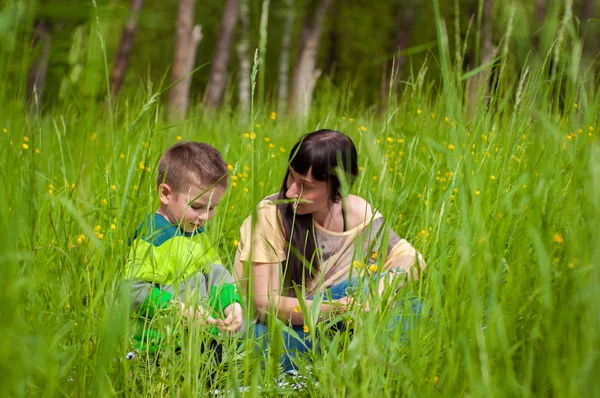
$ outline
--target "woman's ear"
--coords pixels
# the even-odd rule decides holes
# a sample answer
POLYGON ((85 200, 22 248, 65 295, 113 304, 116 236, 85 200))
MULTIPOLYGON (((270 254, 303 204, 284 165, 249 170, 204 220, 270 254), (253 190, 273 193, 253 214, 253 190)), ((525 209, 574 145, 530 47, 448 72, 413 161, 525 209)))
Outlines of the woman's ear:
POLYGON ((168 205, 169 201, 171 197, 172 193, 171 187, 167 184, 163 183, 159 185, 158 190, 160 201, 162 205, 168 205))

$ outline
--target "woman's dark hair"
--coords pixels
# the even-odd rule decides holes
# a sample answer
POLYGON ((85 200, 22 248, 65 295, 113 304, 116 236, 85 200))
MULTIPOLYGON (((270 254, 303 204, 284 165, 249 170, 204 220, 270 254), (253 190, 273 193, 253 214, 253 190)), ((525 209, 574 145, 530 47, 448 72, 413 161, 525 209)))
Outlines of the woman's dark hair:
MULTIPOLYGON (((313 179, 327 182, 331 201, 338 202, 341 198, 341 183, 338 172, 344 173, 344 177, 350 188, 358 173, 356 146, 349 137, 337 131, 323 129, 305 135, 295 144, 290 153, 289 160, 289 166, 296 172, 302 175, 307 175, 310 169, 313 179)), ((285 280, 288 288, 295 283, 301 286, 304 278, 312 278, 319 269, 319 257, 316 253, 317 245, 312 214, 300 215, 294 213, 293 206, 288 203, 278 204, 278 209, 281 216, 287 242, 292 248, 284 268, 285 280)), ((285 201, 287 189, 287 180, 290 172, 288 167, 278 198, 285 201)))

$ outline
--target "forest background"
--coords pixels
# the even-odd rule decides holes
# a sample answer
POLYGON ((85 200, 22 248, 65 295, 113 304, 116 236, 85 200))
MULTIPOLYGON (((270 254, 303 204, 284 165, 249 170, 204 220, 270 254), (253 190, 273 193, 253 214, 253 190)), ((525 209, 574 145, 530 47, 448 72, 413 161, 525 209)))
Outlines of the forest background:
MULTIPOLYGON (((210 393, 315 396, 595 396, 600 392, 597 373, 600 363, 600 163, 598 59, 600 38, 598 0, 426 0, 386 1, 284 0, 168 1, 146 0, 1 0, 0 17, 0 142, 5 154, 0 160, 0 281, 0 396, 184 396, 210 393), (224 364, 214 365, 197 348, 207 337, 198 329, 185 332, 185 341, 172 334, 158 356, 138 352, 138 361, 124 359, 131 350, 131 312, 119 284, 128 252, 127 241, 145 214, 156 211, 155 168, 162 150, 181 140, 206 141, 221 150, 232 174, 229 188, 207 231, 226 265, 231 265, 239 239, 239 226, 263 197, 279 190, 289 150, 301 135, 325 126, 349 134, 358 146, 360 174, 351 191, 366 198, 386 217, 387 224, 420 249, 429 267, 421 282, 374 301, 375 311, 364 312, 360 304, 329 322, 317 322, 318 313, 305 311, 306 328, 319 343, 308 361, 299 362, 299 377, 286 383, 277 364, 282 344, 274 343, 266 360, 235 344, 227 345, 224 364), (389 323, 399 309, 389 304, 416 297, 423 302, 423 314, 404 332, 389 333, 389 323), (338 331, 330 327, 340 321, 361 326, 338 331)), ((385 257, 356 259, 356 272, 366 277, 378 271, 385 257)), ((156 320, 178 329, 182 318, 168 311, 156 320)), ((287 328, 273 320, 273 331, 287 328)))

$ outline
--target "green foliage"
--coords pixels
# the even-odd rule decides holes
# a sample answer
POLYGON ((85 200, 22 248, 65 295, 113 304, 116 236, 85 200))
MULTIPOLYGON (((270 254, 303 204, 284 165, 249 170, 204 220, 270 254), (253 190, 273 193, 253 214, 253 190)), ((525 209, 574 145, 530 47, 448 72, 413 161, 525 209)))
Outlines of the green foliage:
MULTIPOLYGON (((196 108, 184 123, 166 124, 155 78, 164 74, 164 65, 142 73, 134 66, 131 76, 138 81, 114 105, 112 122, 101 100, 106 90, 97 25, 84 23, 65 31, 63 77, 68 83, 62 100, 38 115, 28 114, 22 97, 30 54, 23 51, 28 16, 22 2, 8 1, 0 17, 0 72, 13 78, 10 85, 0 85, 0 143, 5 150, 0 165, 4 193, 0 197, 0 339, 0 396, 70 395, 185 396, 245 388, 247 395, 356 396, 593 396, 599 393, 596 371, 599 367, 600 261, 600 135, 598 77, 582 65, 581 41, 574 22, 558 20, 540 58, 523 55, 519 28, 527 11, 517 4, 512 12, 512 35, 505 34, 497 62, 481 71, 491 70, 485 94, 468 92, 473 76, 456 69, 452 24, 444 22, 445 4, 439 7, 437 53, 408 71, 406 83, 382 121, 374 118, 374 110, 354 101, 361 93, 355 80, 324 79, 310 118, 301 121, 272 114, 268 104, 254 112, 249 123, 241 124, 236 113, 223 112, 208 117, 196 108), (264 364, 253 349, 256 343, 249 335, 225 345, 224 363, 216 364, 197 347, 208 341, 202 328, 190 328, 184 339, 175 333, 167 335, 157 368, 152 356, 142 352, 134 362, 123 359, 131 347, 130 311, 118 284, 128 251, 126 242, 145 214, 156 210, 155 180, 157 160, 164 149, 181 139, 207 141, 220 149, 231 168, 231 185, 206 230, 228 266, 233 263, 240 225, 261 198, 279 189, 290 149, 300 135, 324 126, 348 133, 358 145, 360 173, 352 191, 370 200, 392 227, 419 249, 429 265, 422 281, 373 301, 369 313, 359 305, 337 319, 320 322, 306 310, 311 335, 325 335, 307 360, 298 362, 303 386, 280 385, 277 357, 282 348, 276 339, 264 364), (388 326, 395 315, 409 313, 408 304, 415 295, 423 301, 423 313, 404 336, 388 326), (443 89, 426 69, 435 64, 445 78, 443 89), (552 43, 562 29, 564 36, 555 61, 552 43), (339 320, 353 326, 353 332, 329 328, 339 320), (403 300, 403 305, 392 309, 389 302, 403 300), (72 74, 78 64, 82 66, 81 75, 72 74)), ((99 13, 108 52, 116 43, 101 7, 124 7, 116 2, 99 3, 99 13)), ((154 50, 158 54, 167 31, 157 25, 154 50)), ((161 320, 177 329, 184 322, 177 313, 161 320)), ((145 21, 164 17, 150 1, 145 21)), ((275 331, 286 327, 282 322, 273 321, 275 331)), ((276 80, 267 68, 266 81, 276 80)))

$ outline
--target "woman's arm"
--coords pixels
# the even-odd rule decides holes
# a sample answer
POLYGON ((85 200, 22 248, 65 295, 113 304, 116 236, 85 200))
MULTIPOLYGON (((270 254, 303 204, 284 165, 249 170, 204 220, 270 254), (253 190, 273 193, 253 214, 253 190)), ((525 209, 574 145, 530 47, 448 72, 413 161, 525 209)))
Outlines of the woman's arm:
MULTIPOLYGON (((265 319, 269 315, 276 315, 280 320, 289 321, 294 325, 301 325, 305 323, 304 316, 300 308, 300 302, 297 298, 281 296, 280 276, 279 273, 280 265, 277 263, 253 263, 252 268, 253 298, 256 309, 261 319, 265 319)), ((321 304, 320 309, 320 314, 327 314, 336 311, 344 310, 344 306, 345 300, 339 300, 340 305, 325 304, 321 304)), ((309 311, 314 301, 311 300, 305 300, 306 307, 309 311)))

